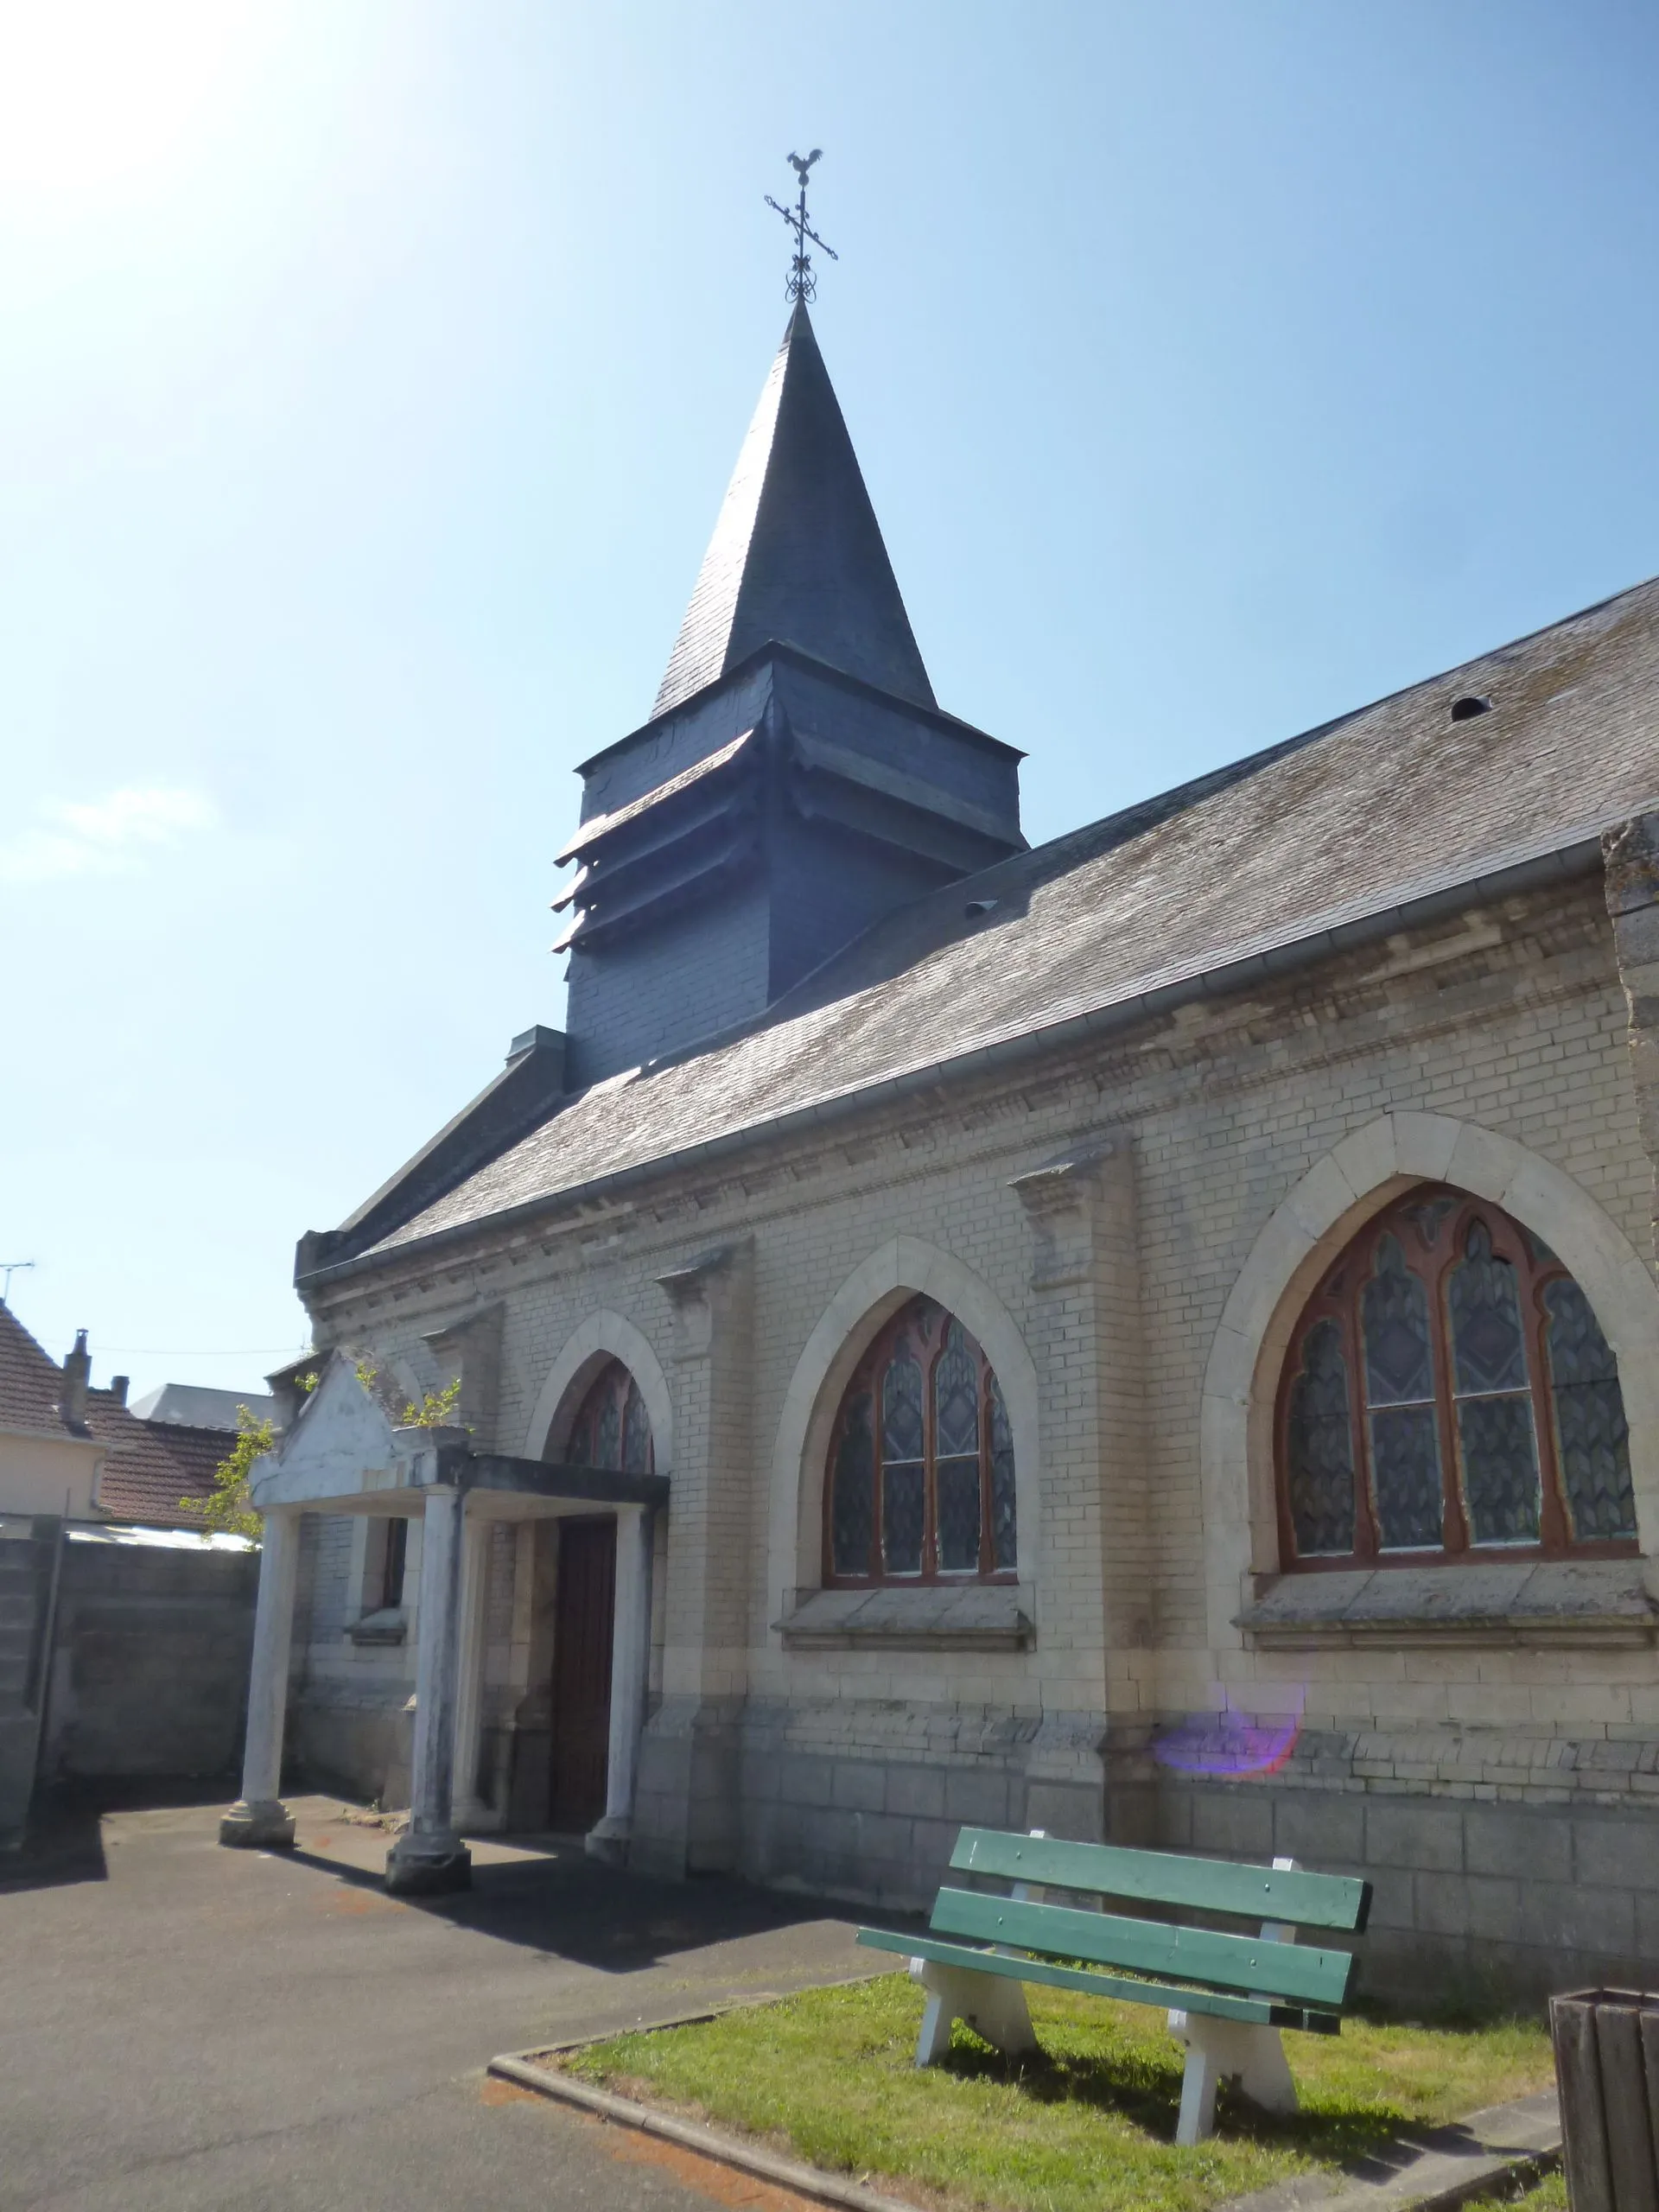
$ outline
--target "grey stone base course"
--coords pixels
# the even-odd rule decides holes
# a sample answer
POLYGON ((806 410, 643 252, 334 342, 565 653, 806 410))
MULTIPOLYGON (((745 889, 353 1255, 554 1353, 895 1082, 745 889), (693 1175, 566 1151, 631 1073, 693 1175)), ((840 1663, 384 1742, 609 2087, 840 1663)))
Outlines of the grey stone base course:
POLYGON ((630 1866, 658 1878, 677 1878, 690 1872, 729 1871, 738 1863, 740 1827, 738 1794, 739 1742, 742 1700, 665 1698, 647 1721, 641 1736, 629 1853, 630 1866))
POLYGON ((745 1708, 740 1726, 738 1871, 766 1885, 899 1910, 925 1910, 943 1879, 957 1832, 964 1824, 1007 1828, 1041 1826, 1054 1834, 1098 1841, 1103 1834, 1103 1722, 1096 1715, 1025 1715, 966 1709, 851 1702, 789 1706, 754 1701, 745 1708))
MULTIPOLYGON (((659 1878, 724 1870, 787 1891, 908 1912, 929 1910, 962 1825, 980 1825, 1254 1860, 1287 1854, 1319 1871, 1363 1874, 1375 1887, 1371 1929, 1360 1945, 1362 1990, 1382 1999, 1534 2002, 1553 1990, 1600 1982, 1659 1988, 1659 1741, 1636 1733, 1577 1742, 1506 1730, 1412 1728, 1391 1733, 1306 1729, 1280 1772, 1233 1780, 1178 1773, 1151 1756, 1152 1726, 1090 1713, 1027 1713, 993 1708, 846 1699, 803 1701, 686 1698, 663 1700, 643 1732, 627 1864, 659 1878)), ((409 1719, 399 1700, 340 1705, 297 1700, 292 1744, 307 1774, 385 1806, 405 1802, 409 1719)), ((532 1784, 546 1772, 543 1732, 532 1726, 497 1745, 512 1826, 537 1827, 545 1807, 532 1784)))
MULTIPOLYGON (((1477 2193, 1536 2178, 1559 2162, 1561 2137, 1554 2091, 1479 2112, 1451 2126, 1405 2136, 1351 2174, 1304 2176, 1220 2208, 1220 2212, 1448 2212, 1477 2193)), ((620 2125, 629 2126, 814 2200, 852 2212, 914 2212, 914 2206, 837 2176, 775 2154, 760 2146, 586 2084, 537 2061, 582 2046, 573 2044, 492 2058, 488 2073, 620 2125)), ((692 2024, 717 2014, 704 2011, 645 2024, 649 2028, 692 2024)))
POLYGON ((1440 2000, 1535 2002, 1554 1990, 1601 1982, 1659 1987, 1659 1810, 1610 1809, 1300 1789, 1274 1781, 1162 1787, 1155 1795, 1157 1839, 1163 1847, 1255 1860, 1287 1854, 1319 1871, 1363 1875, 1374 1885, 1370 1928, 1359 1946, 1363 1992, 1421 2002, 1427 1988, 1440 2000))
MULTIPOLYGON (((1371 1929, 1360 1943, 1360 1988, 1376 1997, 1421 2002, 1426 1986, 1442 2002, 1532 2002, 1562 1986, 1602 1981, 1659 1987, 1659 1806, 1640 1797, 1579 1795, 1565 1802, 1523 1802, 1451 1794, 1445 1785, 1379 1786, 1318 1738, 1281 1774, 1230 1781, 1178 1776, 1147 1759, 1146 1730, 1112 1729, 1100 1714, 1022 1716, 845 1702, 795 1707, 754 1705, 719 1714, 721 1754, 708 1786, 724 1789, 733 1738, 736 1744, 735 1808, 722 1806, 717 1862, 769 1885, 900 1910, 927 1910, 944 1875, 958 1828, 969 1823, 1260 1861, 1287 1854, 1317 1870, 1363 1875, 1375 1887, 1371 1929)), ((677 1783, 691 1770, 696 1729, 679 1726, 677 1783)))
POLYGON ((391 1810, 407 1808, 413 1715, 407 1709, 408 1687, 397 1683, 382 1697, 363 1697, 348 1703, 302 1695, 291 1701, 288 1736, 288 1752, 308 1787, 319 1788, 391 1810))

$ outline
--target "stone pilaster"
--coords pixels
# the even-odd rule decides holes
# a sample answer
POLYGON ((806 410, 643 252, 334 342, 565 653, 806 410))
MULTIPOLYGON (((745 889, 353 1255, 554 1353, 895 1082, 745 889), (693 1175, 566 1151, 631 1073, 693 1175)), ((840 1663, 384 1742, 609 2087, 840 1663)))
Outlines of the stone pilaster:
POLYGON ((1649 1166, 1648 1262, 1659 1263, 1659 811, 1636 816, 1602 834, 1605 895, 1612 922, 1618 963, 1628 1007, 1628 1041, 1642 1141, 1649 1166))
POLYGON ((498 1300, 477 1309, 443 1328, 427 1332, 423 1340, 438 1363, 456 1373, 461 1385, 454 1420, 467 1433, 475 1449, 494 1443, 499 1391, 505 1302, 498 1300))
POLYGON ((1099 1837, 1114 1826, 1106 1799, 1106 1734, 1118 1715, 1133 1724, 1150 1663, 1154 1577, 1146 1501, 1142 1351, 1134 1161, 1127 1139, 1058 1159, 1013 1181, 1033 1230, 1030 1344, 1041 1386, 1043 1538, 1039 1637, 1045 1652, 1066 1654, 1066 1676, 1046 1665, 1046 1712, 1027 1764, 1027 1824, 1061 1834, 1099 1837))
POLYGON ((747 1688, 747 1618, 755 1517, 749 1410, 753 1387, 752 1249, 747 1238, 716 1249, 658 1279, 673 1307, 674 1460, 668 1522, 663 1698, 640 1739, 630 1863, 663 1874, 731 1866, 736 1855, 737 1719, 747 1688))

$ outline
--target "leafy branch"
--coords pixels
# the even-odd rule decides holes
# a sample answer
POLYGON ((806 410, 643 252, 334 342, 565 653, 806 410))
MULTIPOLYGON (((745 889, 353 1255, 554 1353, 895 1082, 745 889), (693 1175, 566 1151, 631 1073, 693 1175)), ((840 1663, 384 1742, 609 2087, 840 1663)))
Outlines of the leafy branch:
POLYGON ((237 1435, 229 1454, 215 1469, 212 1493, 180 1498, 179 1506, 206 1520, 210 1529, 257 1540, 263 1531, 263 1517, 251 1503, 251 1478, 256 1460, 276 1448, 276 1436, 270 1417, 256 1417, 246 1405, 237 1406, 237 1435))
POLYGON ((405 1403, 402 1419, 402 1426, 435 1427, 448 1425, 456 1411, 461 1385, 458 1377, 440 1392, 426 1391, 419 1406, 412 1402, 405 1403))

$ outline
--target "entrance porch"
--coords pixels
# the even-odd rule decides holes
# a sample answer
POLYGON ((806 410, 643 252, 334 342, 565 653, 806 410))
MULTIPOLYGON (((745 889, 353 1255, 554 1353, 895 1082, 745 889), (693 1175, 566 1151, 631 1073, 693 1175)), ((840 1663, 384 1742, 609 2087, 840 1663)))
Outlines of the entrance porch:
POLYGON ((564 1523, 555 1624, 555 1738, 567 1785, 563 1812, 604 1807, 586 1840, 596 1855, 620 1856, 630 1833, 648 1675, 654 1515, 668 1504, 668 1478, 476 1452, 461 1427, 394 1427, 344 1360, 333 1359, 275 1452, 257 1463, 251 1492, 264 1522, 241 1797, 221 1821, 220 1842, 252 1848, 291 1846, 295 1823, 280 1792, 302 1516, 307 1513, 414 1520, 421 1530, 409 1826, 386 1855, 385 1886, 408 1893, 465 1887, 471 1873, 462 1832, 487 1823, 474 1796, 483 1706, 487 1561, 495 1524, 556 1519, 564 1523))

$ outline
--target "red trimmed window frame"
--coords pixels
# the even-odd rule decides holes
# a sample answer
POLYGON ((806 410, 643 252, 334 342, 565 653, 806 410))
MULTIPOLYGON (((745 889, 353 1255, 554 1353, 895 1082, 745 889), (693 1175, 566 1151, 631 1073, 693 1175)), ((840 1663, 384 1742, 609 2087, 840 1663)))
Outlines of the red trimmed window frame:
POLYGON ((1352 1237, 1303 1307, 1286 1349, 1274 1413, 1274 1495, 1283 1571, 1310 1573, 1440 1564, 1481 1566, 1551 1559, 1632 1558, 1640 1555, 1639 1537, 1580 1540, 1573 1537, 1564 1489, 1546 1336, 1550 1319, 1542 1295, 1554 1282, 1576 1280, 1563 1263, 1502 1208, 1449 1185, 1426 1183, 1402 1194, 1352 1237), (1486 1228, 1493 1254, 1515 1268, 1541 1482, 1540 1541, 1473 1542, 1463 1491, 1446 1284, 1476 1222, 1486 1228), (1427 1294, 1435 1418, 1442 1483, 1444 1541, 1440 1546, 1382 1548, 1376 1518, 1360 1300, 1374 1269, 1377 1244, 1391 1233, 1401 1245, 1408 1271, 1423 1283, 1427 1294), (1355 1491, 1355 1548, 1350 1553, 1299 1555, 1290 1501, 1288 1432, 1293 1388, 1303 1370, 1305 1341, 1313 1329, 1329 1319, 1337 1321, 1349 1380, 1348 1409, 1355 1491), (1440 1202, 1449 1205, 1439 1235, 1428 1244, 1413 1215, 1440 1202))
POLYGON ((621 1360, 612 1357, 588 1386, 570 1423, 560 1457, 563 1464, 597 1467, 617 1472, 626 1467, 626 1445, 631 1405, 634 1417, 643 1424, 645 1444, 643 1465, 627 1471, 633 1472, 654 1472, 654 1437, 646 1409, 632 1374, 621 1360), (594 1456, 600 1448, 596 1441, 607 1411, 614 1416, 615 1458, 594 1456))
POLYGON ((864 1354, 842 1393, 830 1443, 823 1491, 821 1540, 823 1586, 833 1588, 1008 1586, 1018 1584, 1018 1529, 1014 1532, 1016 1558, 1014 1566, 996 1567, 993 1520, 993 1453, 992 1392, 995 1372, 976 1338, 960 1319, 930 1298, 918 1296, 906 1302, 885 1324, 864 1354), (935 1376, 951 1325, 958 1326, 976 1370, 980 1475, 980 1566, 973 1569, 945 1569, 938 1567, 935 1376), (884 1446, 881 1377, 899 1340, 914 1332, 920 1338, 924 1421, 924 1516, 920 1571, 887 1572, 882 1560, 884 1446), (836 1572, 833 1524, 836 1474, 850 1412, 857 1400, 867 1394, 870 1402, 874 1469, 870 1571, 863 1574, 836 1572))

